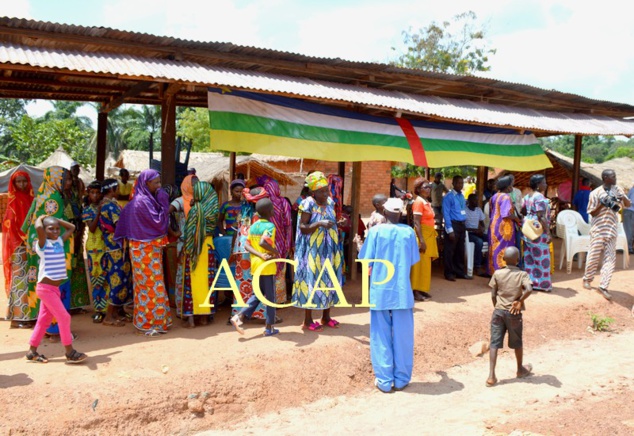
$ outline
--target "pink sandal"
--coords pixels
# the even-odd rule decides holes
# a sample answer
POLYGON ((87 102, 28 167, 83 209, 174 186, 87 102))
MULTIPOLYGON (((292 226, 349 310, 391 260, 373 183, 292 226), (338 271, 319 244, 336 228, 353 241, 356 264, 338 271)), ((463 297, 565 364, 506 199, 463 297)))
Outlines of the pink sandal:
POLYGON ((331 318, 325 325, 326 325, 331 328, 339 328, 340 323, 334 319, 331 318))
POLYGON ((323 328, 321 324, 317 322, 313 322, 310 326, 306 326, 304 323, 302 326, 302 330, 306 330, 307 329, 315 332, 319 332, 323 331, 323 328))

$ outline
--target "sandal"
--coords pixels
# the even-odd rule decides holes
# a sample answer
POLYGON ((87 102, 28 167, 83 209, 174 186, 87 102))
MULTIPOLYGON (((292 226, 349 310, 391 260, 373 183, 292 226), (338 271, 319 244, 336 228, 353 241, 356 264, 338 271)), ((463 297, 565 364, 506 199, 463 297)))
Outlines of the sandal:
POLYGON ((323 328, 321 324, 317 322, 313 322, 310 326, 306 326, 304 323, 302 326, 302 330, 306 330, 307 329, 311 331, 318 332, 324 331, 323 330, 323 328))
POLYGON ((45 356, 33 351, 29 351, 25 356, 27 361, 33 363, 48 363, 48 359, 45 356))
POLYGON ((140 336, 150 337, 153 338, 160 337, 161 335, 159 331, 152 329, 151 330, 145 331, 138 331, 136 334, 140 336))
POLYGON ((127 324, 126 323, 119 319, 115 319, 114 321, 104 321, 101 323, 105 326, 119 327, 123 327, 127 324))
POLYGON ((65 354, 66 358, 66 363, 71 364, 77 364, 82 362, 87 359, 88 356, 86 354, 78 352, 78 351, 73 349, 69 354, 65 354))
POLYGON ((331 328, 339 328, 340 323, 334 319, 331 318, 327 323, 324 323, 324 325, 326 325, 331 328))
POLYGON ((92 318, 93 318, 93 323, 97 324, 102 323, 105 317, 105 314, 101 312, 97 312, 99 313, 95 313, 92 318))
POLYGON ((270 328, 272 329, 265 329, 263 335, 266 337, 275 335, 279 333, 279 330, 274 328, 270 328))

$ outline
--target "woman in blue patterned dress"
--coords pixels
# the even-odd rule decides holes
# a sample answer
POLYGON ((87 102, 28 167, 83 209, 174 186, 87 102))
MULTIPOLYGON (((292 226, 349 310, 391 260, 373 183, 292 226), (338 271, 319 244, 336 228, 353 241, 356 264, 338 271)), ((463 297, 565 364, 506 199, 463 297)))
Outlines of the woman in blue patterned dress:
POLYGON ((298 224, 295 248, 295 259, 297 263, 293 288, 292 301, 295 306, 305 309, 305 317, 302 329, 307 329, 313 331, 323 331, 322 324, 334 328, 338 328, 339 322, 330 317, 330 308, 339 302, 339 297, 333 289, 325 292, 318 290, 313 294, 314 287, 325 288, 332 288, 342 283, 342 255, 339 245, 339 240, 334 203, 329 196, 328 181, 322 172, 313 172, 306 179, 306 183, 312 194, 304 199, 299 206, 300 217, 298 224), (320 283, 316 283, 320 273, 324 267, 326 260, 330 262, 338 283, 333 283, 330 275, 325 270, 320 283), (319 310, 323 310, 322 323, 314 322, 311 309, 319 310), (310 309, 306 308, 307 303, 314 305, 310 309))
POLYGON ((548 292, 552 292, 551 269, 550 240, 550 208, 548 200, 544 195, 547 188, 547 184, 544 176, 540 174, 534 174, 530 180, 530 186, 533 192, 525 196, 523 200, 523 206, 526 210, 526 215, 525 220, 538 220, 541 224, 544 230, 543 234, 536 240, 532 241, 523 236, 524 246, 524 256, 525 270, 530 276, 533 286, 533 290, 548 292))

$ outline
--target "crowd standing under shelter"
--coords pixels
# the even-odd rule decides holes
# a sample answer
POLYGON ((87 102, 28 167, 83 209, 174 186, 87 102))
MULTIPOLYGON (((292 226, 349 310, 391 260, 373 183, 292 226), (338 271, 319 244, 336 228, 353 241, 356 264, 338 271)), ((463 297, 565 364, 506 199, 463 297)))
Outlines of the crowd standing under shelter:
MULTIPOLYGON (((93 322, 120 328, 131 322, 140 335, 157 338, 169 332, 175 315, 188 329, 211 322, 219 305, 234 305, 229 321, 241 332, 245 319, 266 319, 265 337, 280 333, 272 325, 283 322, 271 305, 289 304, 304 311, 303 330, 310 334, 342 326, 330 313, 339 304, 346 267, 344 248, 354 239, 361 249, 360 259, 393 262, 396 273, 383 287, 371 285, 370 300, 378 303, 371 313, 371 352, 379 390, 404 389, 410 378, 413 340, 386 342, 389 335, 402 330, 408 338, 413 327, 408 322, 414 302, 432 299, 432 264, 441 257, 445 280, 472 279, 465 262, 468 239, 476 245, 475 274, 500 280, 502 270, 525 271, 521 282, 524 290, 552 292, 552 270, 551 205, 547 196, 547 179, 538 173, 530 178, 530 191, 522 197, 511 174, 488 182, 485 192, 477 192, 474 178, 468 178, 466 198, 462 176, 454 176, 449 190, 444 183, 442 173, 436 173, 433 183, 421 177, 413 183, 413 196, 391 182, 389 198, 379 191, 372 200, 374 209, 365 231, 350 236, 351 220, 356 219, 343 204, 343 180, 337 175, 327 176, 318 170, 309 173, 300 197, 294 201, 282 196, 278 182, 268 175, 250 181, 240 177, 229 183, 229 200, 219 206, 217 189, 190 171, 179 186, 162 186, 160 172, 150 169, 142 171, 133 185, 125 168, 120 170, 120 180, 95 181, 86 188, 78 177, 80 166, 74 163, 71 169, 49 167, 35 194, 27 172, 14 172, 9 185, 9 201, 3 223, 3 261, 8 299, 7 317, 13 328, 30 328, 41 318, 27 360, 43 362, 36 350, 44 327, 53 341, 61 332, 69 362, 83 361, 86 356, 71 349, 70 322, 52 319, 50 308, 61 317, 57 306, 38 298, 48 277, 42 275, 43 247, 48 245, 41 232, 58 223, 67 230, 54 253, 64 258, 63 273, 54 277, 60 305, 67 313, 80 313, 92 302, 93 322), (392 354, 395 361, 394 374, 385 371, 386 360, 392 354), (479 197, 484 198, 486 214, 476 205, 479 197), (88 284, 84 268, 84 248, 90 277, 88 284), (235 292, 209 292, 217 287, 235 292), (247 303, 248 309, 237 308, 237 303, 247 303), (406 310, 400 322, 394 315, 406 310)), ((616 173, 608 171, 603 178, 604 184, 590 193, 585 212, 592 216, 592 244, 583 285, 590 289, 601 250, 606 253, 599 292, 609 300, 608 286, 614 267, 614 240, 618 209, 625 205, 628 218, 632 207, 625 192, 616 186, 616 173)), ((527 294, 516 289, 502 294, 516 299, 496 305, 496 310, 521 312, 527 294)), ((371 270, 374 283, 386 270, 379 266, 371 270)), ((495 330, 496 349, 501 347, 500 331, 495 330)), ((487 385, 496 384, 493 366, 487 385)), ((518 374, 528 375, 518 359, 518 374)), ((633 229, 627 229, 629 249, 633 229)), ((582 197, 575 204, 586 204, 582 197)), ((492 321, 492 340, 496 324, 492 321)))

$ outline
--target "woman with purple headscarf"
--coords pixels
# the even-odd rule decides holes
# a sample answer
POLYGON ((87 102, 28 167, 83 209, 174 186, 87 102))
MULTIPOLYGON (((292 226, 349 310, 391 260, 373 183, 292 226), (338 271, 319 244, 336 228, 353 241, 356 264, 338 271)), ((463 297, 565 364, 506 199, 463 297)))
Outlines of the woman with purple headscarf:
MULTIPOLYGON (((271 222, 275 225, 276 231, 276 235, 275 240, 276 248, 282 259, 286 259, 290 251, 292 239, 291 207, 287 200, 281 196, 279 185, 277 181, 267 175, 263 175, 257 179, 258 183, 265 189, 274 205, 274 212, 271 218, 271 222)), ((276 289, 276 303, 281 304, 285 303, 287 298, 286 285, 286 263, 277 262, 276 289)))
POLYGON ((137 180, 133 198, 122 211, 115 233, 115 239, 120 240, 124 238, 128 240, 133 273, 134 305, 134 316, 133 321, 136 328, 146 336, 155 337, 162 333, 166 333, 172 322, 168 298, 164 282, 163 267, 163 246, 168 243, 167 237, 169 221, 169 196, 161 187, 160 172, 149 169, 141 172, 137 180))

